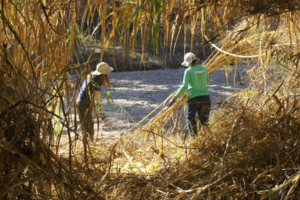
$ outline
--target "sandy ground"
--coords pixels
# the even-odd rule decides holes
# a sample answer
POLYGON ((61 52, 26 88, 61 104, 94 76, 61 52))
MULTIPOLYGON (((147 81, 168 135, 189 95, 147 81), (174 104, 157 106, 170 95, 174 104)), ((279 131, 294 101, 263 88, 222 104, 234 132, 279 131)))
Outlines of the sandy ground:
MULTIPOLYGON (((100 125, 100 129, 95 133, 100 137, 112 137, 117 136, 121 133, 126 132, 127 130, 146 116, 161 103, 181 85, 185 68, 178 69, 159 70, 147 71, 119 72, 121 73, 114 72, 110 74, 110 79, 114 90, 108 90, 108 88, 104 88, 102 95, 102 100, 105 112, 108 118, 109 123, 107 126, 103 126, 103 121, 100 125), (104 91, 110 91, 114 103, 111 101, 107 102, 104 91)), ((229 81, 227 85, 224 69, 220 69, 210 74, 211 81, 209 84, 209 88, 213 109, 217 104, 217 103, 227 98, 234 92, 247 87, 247 85, 239 85, 237 77, 235 84, 233 80, 234 74, 234 68, 229 74, 229 81)), ((242 72, 243 67, 239 67, 238 72, 242 72)), ((97 124, 95 120, 95 130, 97 130, 97 124)))

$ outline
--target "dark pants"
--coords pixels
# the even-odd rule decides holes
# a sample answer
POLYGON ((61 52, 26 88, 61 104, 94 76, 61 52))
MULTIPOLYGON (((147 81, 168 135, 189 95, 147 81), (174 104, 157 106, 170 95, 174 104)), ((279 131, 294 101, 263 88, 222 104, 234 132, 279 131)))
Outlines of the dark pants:
POLYGON ((210 109, 211 107, 210 96, 208 95, 204 96, 198 96, 188 100, 187 111, 187 118, 188 130, 191 137, 192 137, 197 134, 197 123, 195 117, 196 119, 196 113, 198 113, 198 116, 201 123, 203 126, 208 121, 210 109))
POLYGON ((80 121, 82 126, 82 130, 84 134, 84 131, 88 133, 90 138, 93 139, 94 135, 94 126, 92 116, 92 109, 90 109, 91 105, 90 101, 86 100, 81 100, 77 102, 78 106, 80 121))

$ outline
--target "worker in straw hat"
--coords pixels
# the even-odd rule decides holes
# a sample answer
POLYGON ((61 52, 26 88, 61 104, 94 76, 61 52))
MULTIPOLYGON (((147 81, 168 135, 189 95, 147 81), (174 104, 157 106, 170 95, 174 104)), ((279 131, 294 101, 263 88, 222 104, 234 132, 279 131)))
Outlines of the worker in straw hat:
POLYGON ((195 117, 197 112, 200 121, 202 125, 205 125, 208 120, 211 105, 209 93, 207 86, 209 79, 207 68, 204 66, 199 64, 199 60, 194 53, 189 52, 185 54, 184 59, 183 66, 188 67, 185 71, 182 85, 179 90, 169 101, 167 105, 170 106, 188 89, 187 121, 189 133, 192 137, 197 134, 197 123, 195 117))
POLYGON ((112 88, 108 75, 114 70, 107 63, 101 62, 96 66, 96 70, 91 72, 84 81, 82 85, 77 99, 77 103, 79 112, 80 121, 82 126, 83 132, 88 134, 92 141, 94 137, 94 126, 92 116, 93 106, 95 105, 94 102, 97 102, 97 108, 100 112, 102 120, 107 124, 107 119, 103 110, 101 103, 101 87, 106 85, 110 88, 112 88))

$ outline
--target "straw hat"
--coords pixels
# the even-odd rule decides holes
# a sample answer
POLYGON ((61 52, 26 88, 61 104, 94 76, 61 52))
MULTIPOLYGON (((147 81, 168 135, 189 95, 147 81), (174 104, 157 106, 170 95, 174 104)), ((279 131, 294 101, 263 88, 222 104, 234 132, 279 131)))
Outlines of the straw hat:
POLYGON ((190 53, 186 53, 184 57, 184 62, 182 62, 182 65, 187 67, 190 66, 190 65, 193 61, 197 59, 199 61, 200 59, 196 57, 197 56, 193 53, 189 52, 190 53))
POLYGON ((112 71, 113 71, 113 68, 108 65, 107 63, 103 62, 102 62, 98 64, 95 71, 92 71, 91 74, 93 75, 108 74, 112 71))

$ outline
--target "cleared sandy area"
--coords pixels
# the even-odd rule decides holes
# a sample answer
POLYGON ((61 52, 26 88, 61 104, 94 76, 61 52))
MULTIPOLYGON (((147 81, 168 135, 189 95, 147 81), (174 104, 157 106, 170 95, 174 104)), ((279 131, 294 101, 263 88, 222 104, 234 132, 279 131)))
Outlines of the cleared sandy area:
MULTIPOLYGON (((156 70, 148 71, 116 72, 110 74, 111 82, 113 86, 113 90, 109 90, 113 99, 114 104, 110 99, 109 105, 103 92, 108 88, 104 88, 102 95, 104 109, 108 118, 109 122, 108 126, 104 126, 102 121, 98 133, 98 137, 112 137, 117 136, 127 130, 146 116, 160 104, 181 85, 185 68, 181 68, 179 69, 156 70)), ((223 69, 218 70, 209 75, 211 80, 209 84, 209 88, 213 109, 217 104, 217 103, 227 98, 234 92, 247 87, 247 84, 239 84, 238 76, 236 74, 235 85, 233 80, 234 74, 234 67, 229 74, 228 84, 227 84, 225 73, 223 69)), ((238 70, 242 75, 243 67, 239 67, 238 70)), ((95 130, 97 130, 97 124, 95 119, 95 130)))

